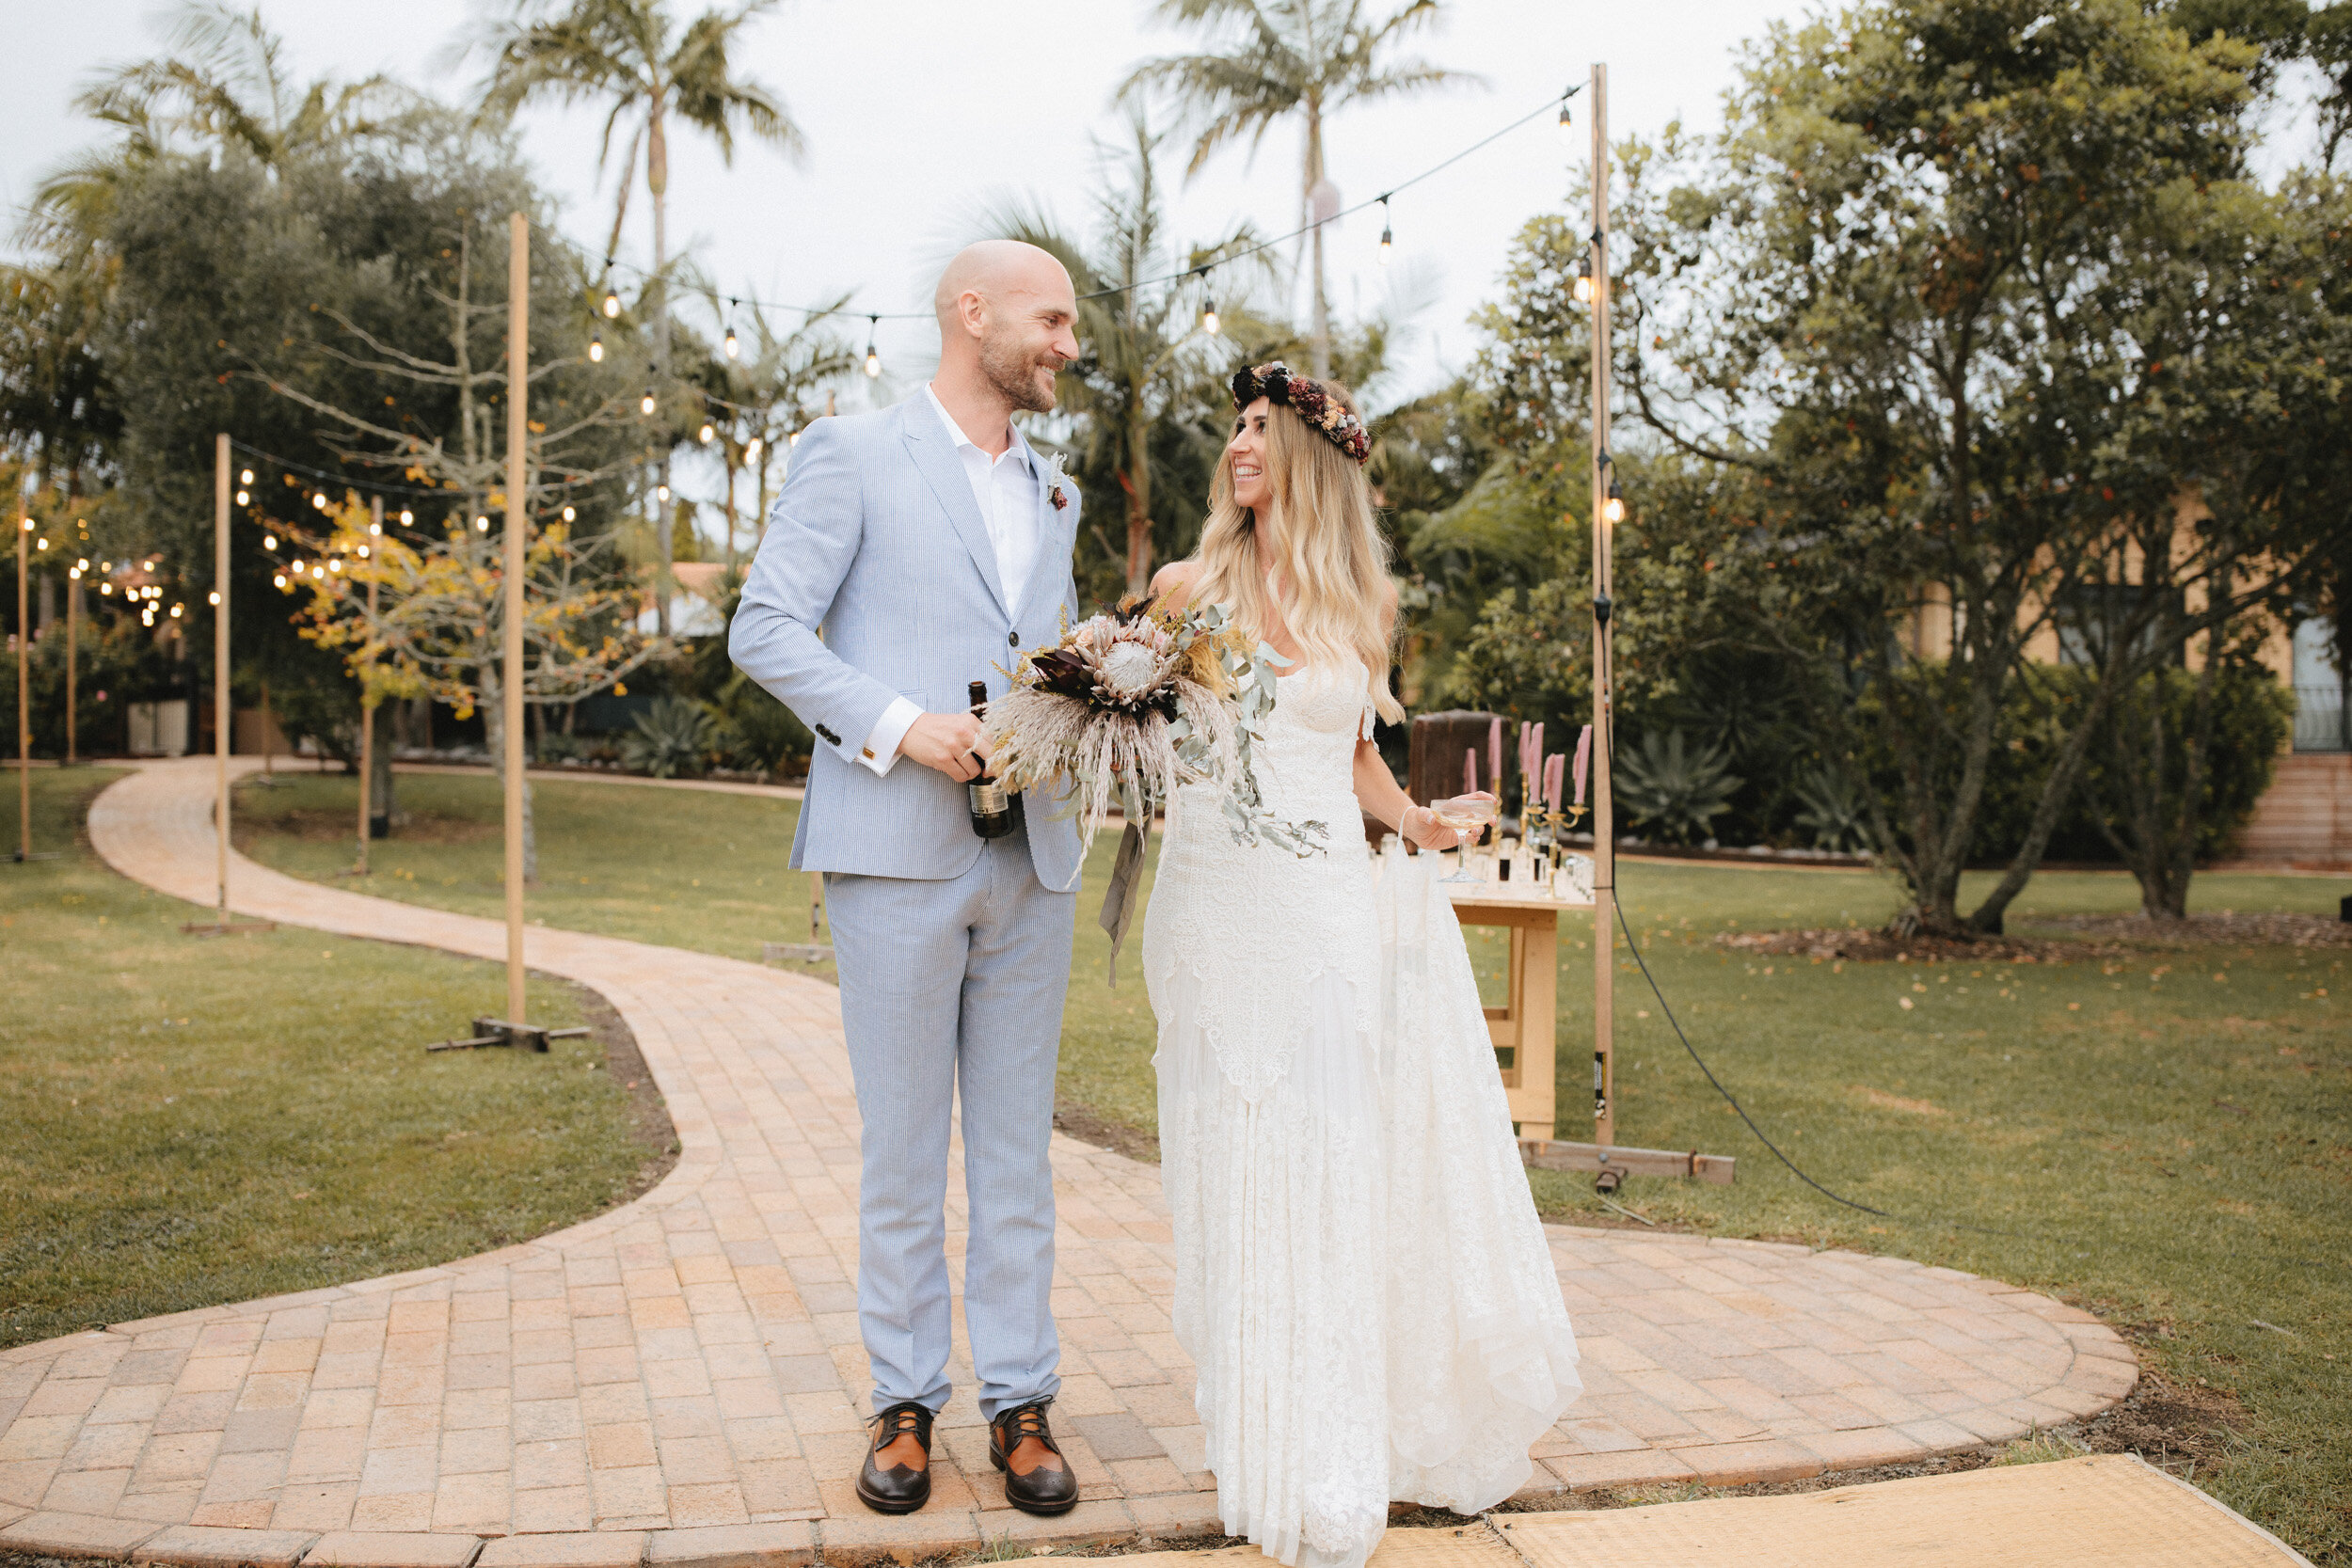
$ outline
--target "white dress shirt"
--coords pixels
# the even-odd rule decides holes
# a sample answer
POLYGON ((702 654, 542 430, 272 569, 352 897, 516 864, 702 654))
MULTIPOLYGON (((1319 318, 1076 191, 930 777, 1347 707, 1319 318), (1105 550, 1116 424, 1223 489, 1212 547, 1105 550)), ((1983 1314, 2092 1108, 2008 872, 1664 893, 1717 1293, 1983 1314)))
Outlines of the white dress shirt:
MULTIPOLYGON (((1040 546, 1037 479, 1032 451, 1014 431, 1004 452, 993 458, 966 435, 927 383, 923 394, 951 438, 989 538, 1008 606, 1016 616, 1035 564, 1040 546)), ((903 697, 894 701, 870 733, 859 761, 878 775, 885 775, 896 761, 906 732, 923 711, 903 697)))

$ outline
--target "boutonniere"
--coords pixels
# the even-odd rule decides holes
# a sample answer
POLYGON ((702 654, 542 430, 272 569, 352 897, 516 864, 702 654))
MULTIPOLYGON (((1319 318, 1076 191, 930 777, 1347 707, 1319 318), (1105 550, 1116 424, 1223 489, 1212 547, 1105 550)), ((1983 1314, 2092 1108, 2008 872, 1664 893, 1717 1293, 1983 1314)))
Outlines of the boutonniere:
POLYGON ((1057 512, 1066 509, 1070 503, 1069 490, 1071 483, 1064 471, 1064 457, 1058 453, 1053 453, 1047 459, 1048 467, 1045 478, 1051 505, 1057 512))

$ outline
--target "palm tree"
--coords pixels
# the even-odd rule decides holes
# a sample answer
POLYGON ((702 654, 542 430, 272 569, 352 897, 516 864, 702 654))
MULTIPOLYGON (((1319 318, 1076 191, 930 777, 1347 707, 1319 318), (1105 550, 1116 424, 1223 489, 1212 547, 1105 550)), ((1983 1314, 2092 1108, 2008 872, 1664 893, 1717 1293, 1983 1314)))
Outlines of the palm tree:
MULTIPOLYGON (((1131 107, 1126 146, 1096 149, 1104 163, 1117 166, 1112 182, 1097 199, 1098 232, 1090 252, 1042 214, 1014 210, 996 213, 987 226, 1000 237, 1023 240, 1051 251, 1069 269, 1080 295, 1079 335, 1085 356, 1063 371, 1061 407, 1081 419, 1086 437, 1080 470, 1109 471, 1124 496, 1126 526, 1123 553, 1104 540, 1105 553, 1122 557, 1127 592, 1144 593, 1153 571, 1154 440, 1186 433, 1205 439, 1212 451, 1222 439, 1216 392, 1230 365, 1232 346, 1200 322, 1203 310, 1216 304, 1206 270, 1254 244, 1246 227, 1209 245, 1173 252, 1163 236, 1163 201, 1153 157, 1162 140, 1131 107)), ((1248 286, 1228 277, 1222 286, 1222 330, 1257 332, 1260 325, 1240 307, 1248 286)), ((1263 266, 1260 250, 1247 263, 1263 266)))
POLYGON ((1345 106, 1483 79, 1415 59, 1394 60, 1390 55, 1408 35, 1438 21, 1443 0, 1406 0, 1383 19, 1368 16, 1364 0, 1157 0, 1159 17, 1211 36, 1209 52, 1155 58, 1137 66, 1119 90, 1123 100, 1155 88, 1169 92, 1199 132, 1186 174, 1188 180, 1228 141, 1248 140, 1252 155, 1275 122, 1295 114, 1303 120, 1304 142, 1300 191, 1301 227, 1312 206, 1319 214, 1311 231, 1312 278, 1311 366, 1318 379, 1329 376, 1329 325, 1318 187, 1325 184, 1324 120, 1345 106))
MULTIPOLYGON (((657 377, 666 380, 670 370, 667 222, 668 128, 672 117, 709 135, 730 166, 738 126, 792 154, 803 150, 803 137, 782 103, 764 85, 731 72, 729 52, 743 24, 774 7, 776 0, 746 0, 732 10, 712 9, 679 30, 665 0, 571 0, 560 15, 544 15, 548 0, 519 0, 512 21, 489 25, 473 42, 495 55, 481 104, 482 116, 508 118, 533 100, 602 100, 610 104, 600 141, 599 173, 608 159, 612 134, 625 118, 632 121, 619 180, 608 258, 618 243, 641 150, 653 215, 654 356, 657 377)), ((662 503, 656 517, 661 583, 656 597, 663 634, 667 634, 669 559, 673 546, 674 505, 662 503)), ((660 459, 660 484, 670 483, 667 448, 660 459)))
POLYGON ((104 71, 76 96, 76 109, 122 132, 119 143, 77 156, 46 178, 37 191, 27 237, 58 249, 99 230, 124 179, 180 143, 248 155, 274 176, 307 153, 378 130, 373 107, 407 98, 405 92, 381 74, 346 84, 324 77, 304 87, 290 79, 281 39, 267 27, 258 8, 243 11, 215 0, 190 0, 165 25, 167 54, 104 71))

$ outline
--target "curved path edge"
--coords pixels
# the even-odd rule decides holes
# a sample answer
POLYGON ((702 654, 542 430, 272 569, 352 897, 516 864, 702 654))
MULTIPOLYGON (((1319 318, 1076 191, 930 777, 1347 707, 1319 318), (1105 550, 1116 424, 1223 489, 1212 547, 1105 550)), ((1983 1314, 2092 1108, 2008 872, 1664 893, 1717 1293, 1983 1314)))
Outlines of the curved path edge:
MULTIPOLYGON (((914 1560, 1007 1540, 1027 1545, 1191 1539, 1220 1532, 1184 1358, 1167 1320, 1173 1264, 1156 1169, 1057 1134, 1052 1151, 1059 1212, 1054 1307, 1065 1344, 1058 1427, 1087 1500, 1062 1520, 1037 1520, 1006 1507, 971 1397, 961 1390, 940 1419, 932 1504, 902 1519, 870 1514, 851 1497, 866 1388, 854 1311, 857 1118, 834 990, 811 979, 706 955, 533 927, 529 962, 595 988, 624 1016, 670 1109, 681 1158, 663 1182, 628 1205, 527 1243, 400 1275, 181 1313, 0 1352, 0 1549, 213 1568, 762 1568, 914 1560)), ((1725 1486, 1895 1464, 1984 1445, 2091 1415, 2128 1395, 2138 1372, 2129 1347, 2089 1314, 2016 1287, 1907 1260, 1763 1243, 1547 1227, 1584 1355, 1585 1395, 1535 1447, 1528 1495, 1677 1481, 1725 1486)), ((215 898, 209 758, 151 765, 106 789, 89 814, 93 847, 123 876, 207 908, 215 898)), ((231 910, 293 925, 502 960, 502 926, 293 879, 235 856, 231 910)), ((950 1253, 961 1253, 963 1194, 950 1176, 950 1253)), ((960 1330, 952 1378, 972 1382, 960 1330)))

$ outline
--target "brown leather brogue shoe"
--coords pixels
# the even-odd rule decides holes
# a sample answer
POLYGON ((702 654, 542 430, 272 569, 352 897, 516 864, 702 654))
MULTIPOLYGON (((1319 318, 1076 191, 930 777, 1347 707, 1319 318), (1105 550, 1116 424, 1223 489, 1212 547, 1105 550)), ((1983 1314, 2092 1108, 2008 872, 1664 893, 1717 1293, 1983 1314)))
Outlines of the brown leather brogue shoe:
POLYGON ((1005 1410, 991 1422, 990 1461, 1004 1474, 1007 1499, 1011 1505, 1035 1515, 1053 1516, 1070 1512, 1079 1499, 1076 1481, 1051 1433, 1046 1415, 1049 1399, 1035 1401, 1005 1410))
POLYGON ((931 1486, 929 1466, 933 1412, 913 1401, 893 1404, 872 1418, 873 1436, 854 1488, 861 1501, 882 1513, 902 1514, 918 1511, 929 1499, 931 1486), (905 1462, 914 1456, 901 1446, 887 1465, 882 1462, 882 1453, 910 1439, 920 1451, 920 1465, 905 1462))

